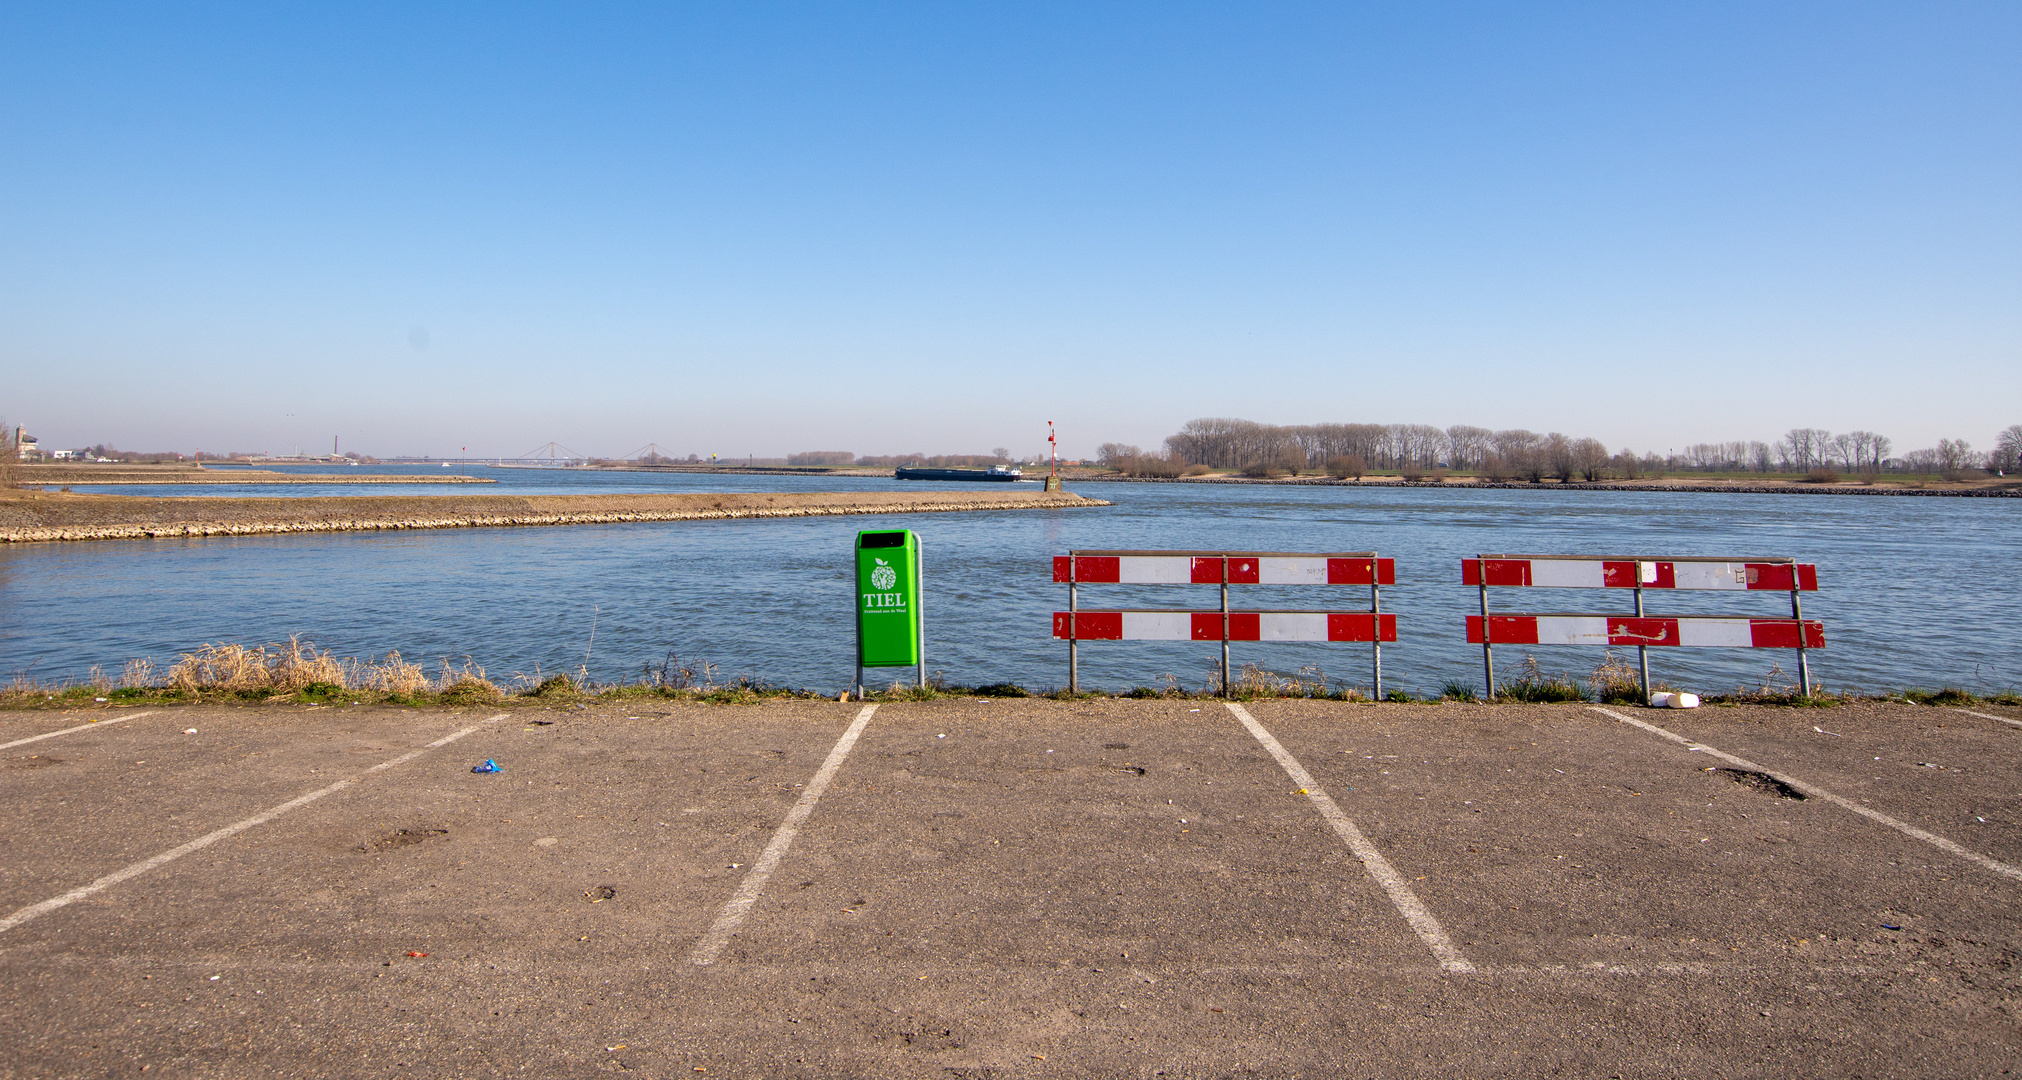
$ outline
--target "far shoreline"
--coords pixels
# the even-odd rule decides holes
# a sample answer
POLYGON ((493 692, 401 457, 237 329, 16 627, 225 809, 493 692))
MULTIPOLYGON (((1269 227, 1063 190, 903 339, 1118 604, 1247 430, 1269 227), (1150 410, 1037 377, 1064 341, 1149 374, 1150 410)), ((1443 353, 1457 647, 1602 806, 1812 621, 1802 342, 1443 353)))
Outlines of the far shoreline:
MULTIPOLYGON (((1823 484, 1800 480, 1737 481, 1708 479, 1625 480, 1548 482, 1490 481, 1469 477, 1416 481, 1386 476, 1354 480, 1323 476, 1264 478, 1213 473, 1199 476, 1165 477, 1124 476, 1071 465, 1059 471, 1063 484, 1098 483, 1203 484, 1395 489, 1684 492, 1703 493, 2022 498, 2022 477, 1963 484, 1939 481, 1924 486, 1891 481, 1872 484, 1848 481, 1823 484)), ((554 467, 553 471, 825 476, 844 478, 894 478, 890 469, 843 466, 834 468, 679 464, 675 465, 594 465, 554 467)), ((1024 482, 1039 483, 1047 477, 1042 468, 1034 468, 1024 482)), ((544 469, 548 466, 510 465, 506 468, 544 469)))

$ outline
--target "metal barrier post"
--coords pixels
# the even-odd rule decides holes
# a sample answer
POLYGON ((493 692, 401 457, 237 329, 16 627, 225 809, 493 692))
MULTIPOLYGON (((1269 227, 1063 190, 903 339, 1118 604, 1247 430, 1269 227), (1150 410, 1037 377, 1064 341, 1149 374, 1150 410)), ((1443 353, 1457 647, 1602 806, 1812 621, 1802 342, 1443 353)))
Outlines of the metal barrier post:
POLYGON ((1813 689, 1808 667, 1808 658, 1805 646, 1805 635, 1802 621, 1801 602, 1800 598, 1801 574, 1799 567, 1793 563, 1792 570, 1792 589, 1791 593, 1793 618, 1799 620, 1799 626, 1797 651, 1801 691, 1804 697, 1810 698, 1813 689))
MULTIPOLYGON (((1638 649, 1640 676, 1643 704, 1648 705, 1651 694, 1647 645, 1638 644, 1638 649)), ((1643 566, 1646 564, 1639 560, 1636 566, 1635 603, 1635 614, 1640 618, 1645 616, 1643 582, 1644 575, 1643 566)))
POLYGON ((1068 622, 1069 634, 1068 642, 1069 650, 1069 672, 1068 693, 1073 694, 1078 693, 1078 640, 1075 614, 1078 610, 1078 584, 1074 567, 1074 561, 1070 556, 1069 563, 1069 618, 1068 622))
POLYGON ((1381 632, 1380 585, 1378 581, 1381 575, 1376 570, 1372 561, 1371 610, 1378 631, 1372 635, 1373 665, 1373 696, 1376 701, 1383 701, 1381 651, 1381 632))
POLYGON ((1493 701, 1496 696, 1495 678, 1492 655, 1492 624, 1489 612, 1486 560, 1477 559, 1477 567, 1480 578, 1480 609, 1482 618, 1486 700, 1493 701))
POLYGON ((1228 560, 1225 556, 1220 561, 1222 569, 1222 579, 1220 587, 1221 643, 1221 662, 1220 672, 1223 698, 1227 698, 1231 695, 1230 682, 1230 654, 1229 650, 1230 630, 1229 619, 1228 560))

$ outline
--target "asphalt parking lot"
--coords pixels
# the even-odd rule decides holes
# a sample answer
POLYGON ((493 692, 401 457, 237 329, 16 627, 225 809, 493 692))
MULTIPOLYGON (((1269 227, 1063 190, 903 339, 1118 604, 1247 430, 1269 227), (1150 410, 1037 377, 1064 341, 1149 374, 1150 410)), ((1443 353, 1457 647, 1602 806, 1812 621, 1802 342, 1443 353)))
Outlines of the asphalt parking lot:
POLYGON ((460 712, 293 707, 1 714, 0 1076, 1128 1076, 2000 1076, 2021 1059, 2022 709, 1870 705, 1823 709, 1416 705, 963 699, 876 706, 819 702, 460 712))

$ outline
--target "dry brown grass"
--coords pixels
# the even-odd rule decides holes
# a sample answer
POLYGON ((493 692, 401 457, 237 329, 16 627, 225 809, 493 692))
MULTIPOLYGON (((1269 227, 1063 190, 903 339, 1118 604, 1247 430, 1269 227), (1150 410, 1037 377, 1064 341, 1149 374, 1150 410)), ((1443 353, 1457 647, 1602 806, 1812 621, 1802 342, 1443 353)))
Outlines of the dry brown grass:
POLYGON ((204 645, 195 652, 184 654, 168 672, 167 686, 186 691, 240 691, 265 689, 277 692, 297 692, 317 684, 349 689, 347 665, 341 660, 291 637, 287 645, 264 645, 252 647, 236 644, 204 645))
MULTIPOLYGON (((1311 666, 1303 667, 1294 675, 1282 675, 1254 664, 1247 664, 1233 677, 1229 688, 1231 696, 1242 698, 1276 697, 1325 698, 1352 701, 1369 700, 1363 688, 1332 687, 1319 668, 1311 666)), ((1218 671, 1211 673, 1210 684, 1218 681, 1218 671)))
POLYGON ((162 680, 157 678, 153 664, 146 660, 129 661, 120 683, 127 688, 164 688, 196 693, 261 691, 297 693, 315 686, 406 695, 462 688, 464 697, 488 687, 493 698, 501 692, 486 679, 483 669, 469 662, 454 668, 445 660, 439 684, 431 681, 421 666, 403 659, 396 650, 379 659, 339 658, 293 636, 286 645, 205 644, 196 651, 183 654, 162 680))
POLYGON ((1640 668, 1610 650, 1604 654, 1602 662, 1594 668, 1588 679, 1588 684, 1596 699, 1603 704, 1645 704, 1642 688, 1640 668))

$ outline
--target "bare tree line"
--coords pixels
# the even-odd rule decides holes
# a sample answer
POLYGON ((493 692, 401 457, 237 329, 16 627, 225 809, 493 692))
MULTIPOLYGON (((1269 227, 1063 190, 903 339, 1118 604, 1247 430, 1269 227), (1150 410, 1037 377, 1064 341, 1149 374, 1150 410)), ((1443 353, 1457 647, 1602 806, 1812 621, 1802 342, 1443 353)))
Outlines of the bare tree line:
POLYGON ((1146 472, 1170 472, 1187 465, 1219 469, 1306 471, 1325 470, 1340 475, 1359 475, 1364 470, 1411 472, 1443 468, 1476 472, 1492 478, 1591 480, 1672 471, 1878 474, 1887 471, 1961 475, 1977 469, 2013 472, 2022 461, 2022 424, 1999 433, 1994 452, 1977 454, 1965 440, 1941 439, 1936 447, 1892 458, 1892 439, 1871 431, 1832 432, 1817 428, 1795 428, 1774 442, 1746 441, 1695 444, 1676 454, 1638 454, 1626 448, 1612 452, 1596 439, 1517 429, 1495 430, 1463 424, 1443 428, 1422 424, 1342 424, 1274 425, 1233 418, 1198 418, 1165 440, 1164 455, 1148 455, 1134 446, 1107 442, 1097 452, 1100 464, 1146 472), (1146 464, 1164 458, 1165 468, 1146 464))

